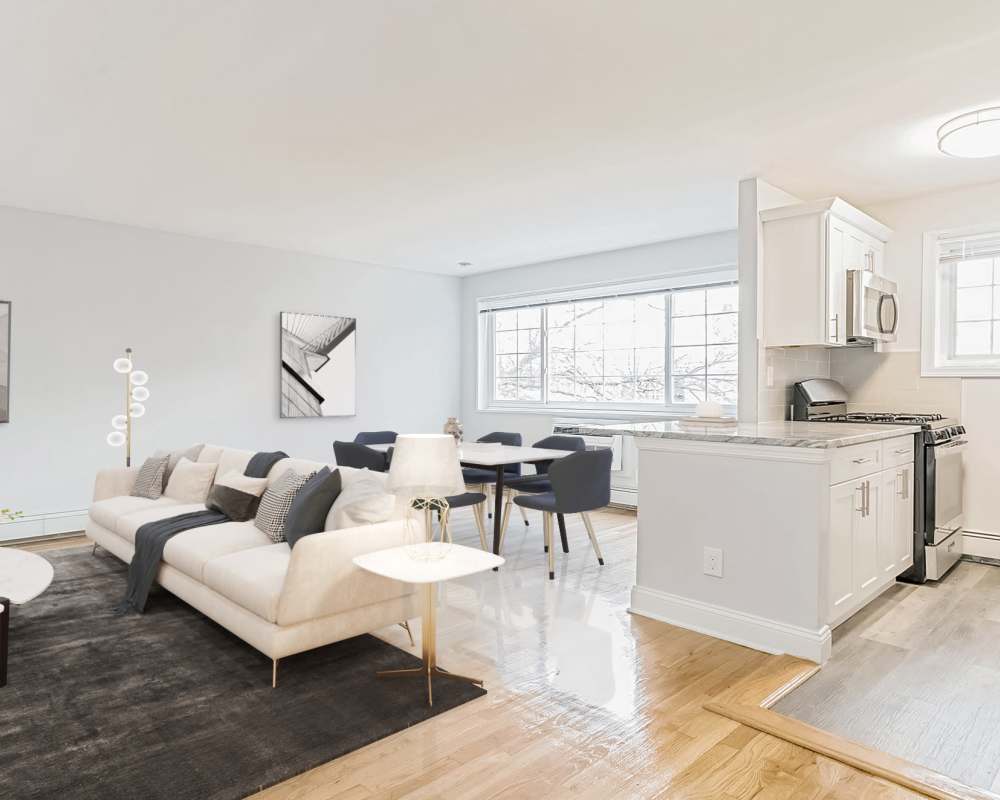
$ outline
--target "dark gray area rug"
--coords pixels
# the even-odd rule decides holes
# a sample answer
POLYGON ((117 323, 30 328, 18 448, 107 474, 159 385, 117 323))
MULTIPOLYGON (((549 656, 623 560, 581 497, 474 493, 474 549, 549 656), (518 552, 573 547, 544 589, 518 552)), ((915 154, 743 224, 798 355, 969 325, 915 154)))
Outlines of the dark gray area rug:
POLYGON ((417 679, 379 680, 374 671, 419 666, 419 659, 368 634, 280 661, 278 689, 270 689, 270 660, 162 589, 151 596, 146 614, 118 617, 112 613, 125 588, 126 566, 100 549, 94 557, 87 548, 42 553, 55 567, 55 580, 45 594, 12 613, 9 683, 0 693, 0 799, 33 800, 44 798, 122 800, 227 800, 241 798, 485 694, 482 689, 459 681, 435 681, 435 706, 428 708, 424 683, 417 679))

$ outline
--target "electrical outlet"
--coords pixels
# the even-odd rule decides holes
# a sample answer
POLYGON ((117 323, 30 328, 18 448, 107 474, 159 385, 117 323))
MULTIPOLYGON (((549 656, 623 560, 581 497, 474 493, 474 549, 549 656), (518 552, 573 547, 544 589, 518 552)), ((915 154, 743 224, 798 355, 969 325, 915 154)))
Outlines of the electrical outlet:
POLYGON ((705 547, 703 557, 703 571, 706 575, 723 578, 723 550, 719 548, 705 547))

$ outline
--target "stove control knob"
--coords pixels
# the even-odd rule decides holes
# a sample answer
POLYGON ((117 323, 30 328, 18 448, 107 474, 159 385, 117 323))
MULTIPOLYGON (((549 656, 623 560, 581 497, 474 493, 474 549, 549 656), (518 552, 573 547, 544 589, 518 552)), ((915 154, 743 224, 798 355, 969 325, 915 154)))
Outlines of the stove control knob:
POLYGON ((957 426, 956 425, 955 432, 956 430, 956 435, 963 435, 966 433, 966 429, 961 425, 957 426))

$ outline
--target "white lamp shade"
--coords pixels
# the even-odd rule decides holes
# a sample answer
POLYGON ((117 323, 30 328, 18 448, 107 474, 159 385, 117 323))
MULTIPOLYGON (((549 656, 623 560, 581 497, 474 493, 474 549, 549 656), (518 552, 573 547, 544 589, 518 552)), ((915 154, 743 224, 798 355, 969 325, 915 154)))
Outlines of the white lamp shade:
POLYGON ((125 444, 126 440, 125 434, 119 431, 112 431, 106 438, 107 443, 113 447, 119 447, 125 444))
POLYGON ((149 389, 144 386, 138 386, 133 388, 131 394, 133 400, 141 402, 148 400, 150 393, 149 389))
POLYGON ((135 370, 130 374, 129 379, 133 386, 143 386, 148 382, 149 378, 148 374, 142 370, 135 370))
POLYGON ((457 442, 451 434, 408 434, 398 436, 395 441, 387 486, 389 492, 408 498, 439 498, 461 494, 466 491, 458 456, 457 442))
POLYGON ((130 412, 132 417, 136 418, 140 417, 144 415, 146 410, 144 404, 137 402, 132 402, 130 405, 130 412))
POLYGON ((111 421, 111 424, 113 428, 120 431, 126 429, 127 425, 127 418, 125 414, 120 414, 114 416, 111 421))

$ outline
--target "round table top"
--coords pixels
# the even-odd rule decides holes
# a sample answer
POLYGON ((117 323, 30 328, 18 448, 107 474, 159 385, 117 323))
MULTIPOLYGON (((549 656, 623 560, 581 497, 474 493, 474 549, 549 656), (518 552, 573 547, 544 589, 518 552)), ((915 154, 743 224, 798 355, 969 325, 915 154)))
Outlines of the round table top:
POLYGON ((18 605, 26 603, 40 595, 51 584, 54 573, 52 565, 44 558, 34 553, 7 547, 0 547, 0 597, 6 597, 14 604, 18 605))

